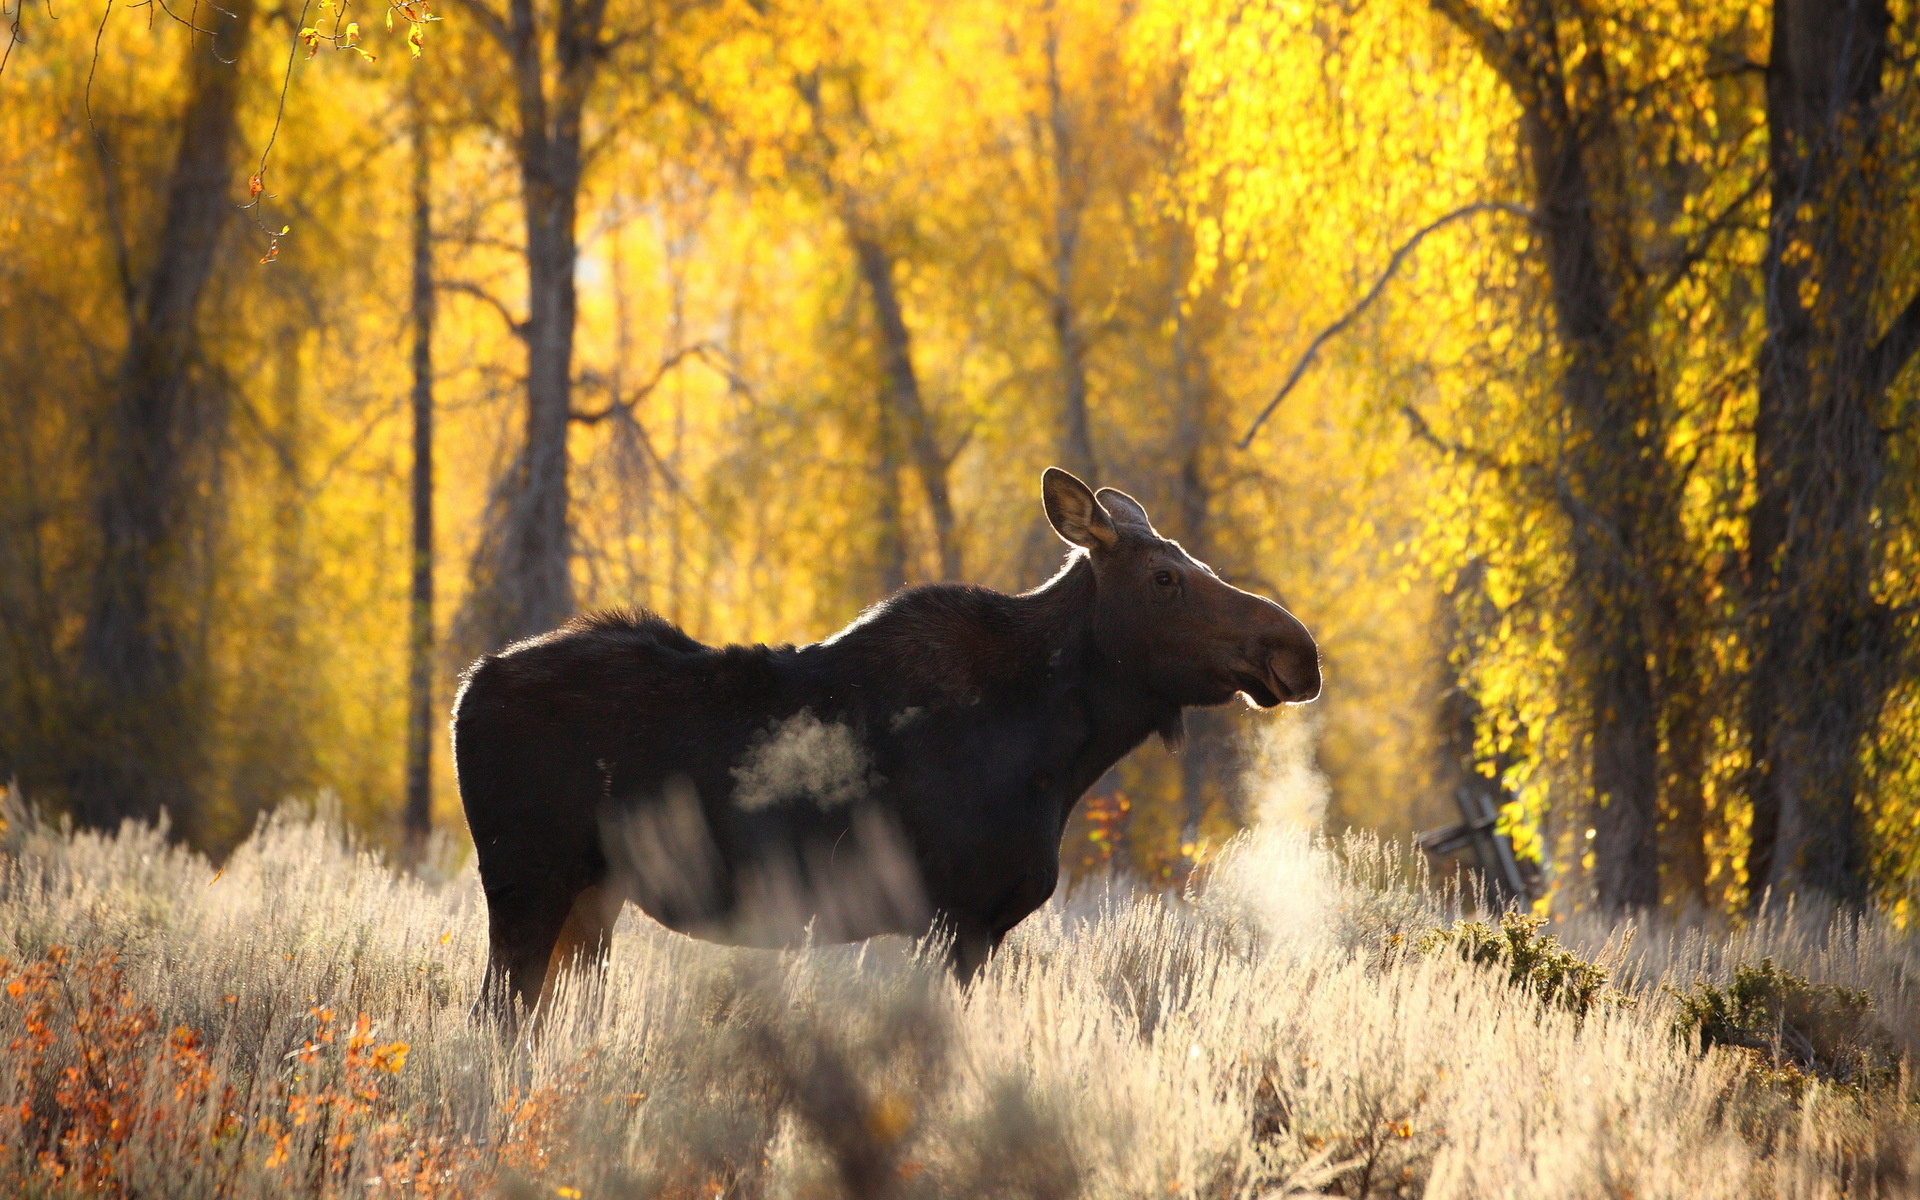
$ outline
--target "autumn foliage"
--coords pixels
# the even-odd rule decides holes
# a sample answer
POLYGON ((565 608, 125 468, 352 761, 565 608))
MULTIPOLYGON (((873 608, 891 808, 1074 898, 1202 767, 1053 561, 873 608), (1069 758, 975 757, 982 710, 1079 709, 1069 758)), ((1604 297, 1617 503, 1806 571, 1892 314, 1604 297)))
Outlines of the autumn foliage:
POLYGON ((430 829, 461 830, 438 722, 468 661, 592 605, 646 605, 708 642, 817 639, 896 586, 950 577, 1017 591, 1058 566, 1033 483, 1049 463, 1139 494, 1169 533, 1231 581, 1285 600, 1325 648, 1328 692, 1309 714, 1264 721, 1236 708, 1196 716, 1182 757, 1147 748, 1122 765, 1070 831, 1069 863, 1179 881, 1257 814, 1245 771, 1267 740, 1303 729, 1328 783, 1329 820, 1398 833, 1450 823, 1460 788, 1484 792, 1559 908, 1754 911, 1771 892, 1909 912, 1920 849, 1915 403, 1920 29, 1912 0, 1861 0, 1837 26, 1818 4, 1432 0, 1352 5, 1025 0, 764 2, 316 0, 297 14, 246 2, 174 13, 101 4, 81 20, 14 3, 0 91, 0 307, 0 423, 0 771, 93 829, 167 814, 178 837, 220 852, 284 797, 331 790, 362 828, 422 856, 430 829))
POLYGON ((203 1033, 184 1025, 161 1029, 153 1006, 131 991, 113 954, 81 962, 57 945, 31 964, 0 963, 7 997, 15 1007, 6 1021, 12 1094, 20 1099, 4 1113, 0 1182, 22 1194, 140 1195, 157 1180, 173 1191, 188 1181, 203 1195, 229 1195, 253 1171, 285 1171, 291 1186, 321 1196, 343 1188, 369 1158, 383 1163, 378 1176, 395 1185, 448 1177, 452 1156, 405 1133, 403 1116, 381 1097, 381 1079, 403 1071, 409 1047, 403 1042, 376 1042, 368 1015, 361 1012, 343 1038, 331 1010, 311 1007, 312 1033, 277 1066, 263 1063, 265 1076, 234 1078, 212 1064, 203 1033))

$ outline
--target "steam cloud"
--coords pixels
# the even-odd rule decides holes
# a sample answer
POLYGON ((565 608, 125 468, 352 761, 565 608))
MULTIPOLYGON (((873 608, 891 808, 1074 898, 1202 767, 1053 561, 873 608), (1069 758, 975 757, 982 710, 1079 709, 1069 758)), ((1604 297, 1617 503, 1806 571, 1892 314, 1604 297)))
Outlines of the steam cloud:
POLYGON ((775 724, 752 744, 742 762, 731 773, 736 782, 734 801, 741 809, 756 810, 790 799, 809 799, 823 809, 848 804, 865 797, 870 785, 870 758, 850 728, 842 723, 823 723, 806 708, 793 716, 775 724))
POLYGON ((1320 710, 1286 712, 1280 719, 1264 722, 1247 775, 1246 792, 1257 824, 1268 829, 1288 829, 1317 832, 1322 828, 1330 800, 1330 783, 1316 763, 1315 752, 1321 725, 1320 710))

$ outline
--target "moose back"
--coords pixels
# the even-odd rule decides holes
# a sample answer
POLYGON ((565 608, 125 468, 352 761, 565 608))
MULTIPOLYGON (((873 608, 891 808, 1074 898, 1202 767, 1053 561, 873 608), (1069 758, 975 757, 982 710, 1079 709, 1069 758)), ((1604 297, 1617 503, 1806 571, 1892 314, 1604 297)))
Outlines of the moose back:
POLYGON ((1222 704, 1241 693, 1262 707, 1313 699, 1321 687, 1316 645, 1302 624, 1273 601, 1233 588, 1156 531, 1135 500, 1051 468, 1042 479, 1045 514, 1074 552, 1052 580, 1020 596, 947 583, 895 593, 835 635, 811 646, 705 646, 653 614, 612 612, 582 618, 475 663, 454 705, 455 765, 488 905, 490 953, 481 1005, 504 1017, 536 1005, 552 972, 571 959, 603 960, 614 921, 629 901, 667 927, 716 942, 769 947, 948 929, 954 970, 970 977, 1004 936, 1054 892, 1063 827, 1076 800, 1115 762, 1155 731, 1177 744, 1184 707, 1222 704))

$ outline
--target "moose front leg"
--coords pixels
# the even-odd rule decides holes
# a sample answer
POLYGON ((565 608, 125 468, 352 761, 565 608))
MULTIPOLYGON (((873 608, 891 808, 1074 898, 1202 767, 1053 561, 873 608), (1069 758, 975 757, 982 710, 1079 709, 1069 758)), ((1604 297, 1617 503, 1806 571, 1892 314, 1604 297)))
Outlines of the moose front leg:
POLYGON ((948 965, 956 980, 964 987, 975 979, 997 949, 1004 937, 1004 933, 996 933, 978 924, 953 922, 953 939, 948 948, 948 965))

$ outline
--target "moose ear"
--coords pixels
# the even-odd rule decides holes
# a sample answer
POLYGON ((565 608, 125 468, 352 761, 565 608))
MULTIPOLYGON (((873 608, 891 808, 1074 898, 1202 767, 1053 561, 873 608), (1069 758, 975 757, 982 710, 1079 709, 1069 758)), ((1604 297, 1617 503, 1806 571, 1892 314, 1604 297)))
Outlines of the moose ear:
POLYGON ((1110 547, 1117 539, 1117 533, 1111 520, 1088 487, 1072 474, 1056 467, 1049 467, 1043 475, 1043 501, 1047 516, 1054 530, 1067 542, 1093 551, 1110 547))
POLYGON ((1106 487, 1099 490, 1095 498, 1097 503, 1107 511, 1116 527, 1132 529, 1149 536, 1157 536, 1144 508, 1128 494, 1111 487, 1106 487))

